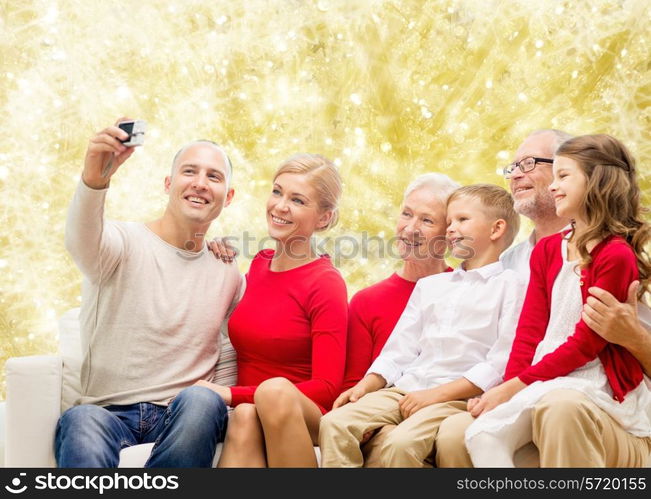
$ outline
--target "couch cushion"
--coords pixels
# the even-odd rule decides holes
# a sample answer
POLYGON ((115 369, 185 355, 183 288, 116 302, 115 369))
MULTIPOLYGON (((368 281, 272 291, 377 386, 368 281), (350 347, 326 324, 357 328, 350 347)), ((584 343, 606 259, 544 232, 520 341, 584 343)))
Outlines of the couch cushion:
MULTIPOLYGON (((125 448, 121 450, 120 455, 119 468, 143 468, 150 455, 154 445, 152 442, 147 444, 141 444, 125 448)), ((213 462, 213 467, 216 467, 221 453, 223 444, 218 442, 213 462)), ((320 450, 318 446, 315 446, 314 449, 318 464, 320 467, 320 450)))
POLYGON ((59 320, 59 348, 60 354, 63 359, 63 368, 62 391, 61 408, 62 412, 73 406, 75 402, 79 399, 81 391, 80 376, 82 359, 80 329, 79 318, 79 308, 74 308, 63 314, 59 320))
POLYGON ((227 335, 222 335, 221 340, 220 355, 215 370, 214 382, 224 386, 234 386, 237 382, 237 374, 236 353, 227 335))
MULTIPOLYGON (((120 455, 119 468, 143 468, 150 455, 154 445, 154 443, 148 443, 146 444, 141 444, 128 447, 121 450, 120 455)), ((213 467, 216 467, 217 462, 218 462, 222 447, 222 443, 218 443, 216 449, 215 456, 213 460, 213 467)))

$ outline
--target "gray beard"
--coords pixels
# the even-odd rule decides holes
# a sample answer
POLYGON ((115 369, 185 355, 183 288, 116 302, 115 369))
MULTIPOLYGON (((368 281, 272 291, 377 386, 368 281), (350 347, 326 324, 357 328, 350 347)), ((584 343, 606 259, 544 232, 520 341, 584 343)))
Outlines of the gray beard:
POLYGON ((555 203, 551 196, 536 194, 533 199, 519 200, 514 201, 514 208, 516 212, 534 221, 540 219, 556 217, 555 203))

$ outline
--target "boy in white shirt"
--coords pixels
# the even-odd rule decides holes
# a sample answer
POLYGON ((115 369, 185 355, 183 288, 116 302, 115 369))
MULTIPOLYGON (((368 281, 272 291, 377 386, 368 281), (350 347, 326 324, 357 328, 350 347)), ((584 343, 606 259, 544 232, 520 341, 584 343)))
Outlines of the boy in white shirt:
POLYGON ((330 412, 321 419, 319 439, 323 467, 362 467, 363 460, 360 444, 364 435, 387 425, 398 425, 387 437, 380 451, 380 460, 383 467, 422 467, 435 446, 439 425, 448 417, 466 410, 466 400, 485 391, 501 382, 525 294, 525 285, 514 271, 504 269, 498 257, 512 242, 519 229, 519 217, 514 210, 512 196, 500 186, 481 184, 459 188, 449 197, 447 210, 447 237, 453 256, 464 261, 455 272, 437 274, 419 280, 400 319, 382 351, 362 380, 339 396, 330 412))

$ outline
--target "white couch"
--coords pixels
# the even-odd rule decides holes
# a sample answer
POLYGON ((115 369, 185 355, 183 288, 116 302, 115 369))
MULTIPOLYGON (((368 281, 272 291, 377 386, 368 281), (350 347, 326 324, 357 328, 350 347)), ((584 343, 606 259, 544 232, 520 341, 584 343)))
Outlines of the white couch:
POLYGON ((0 468, 4 466, 4 458, 5 436, 5 402, 0 402, 0 468))
MULTIPOLYGON (((56 467, 53 444, 58 417, 78 399, 80 391, 81 346, 78 316, 80 310, 76 308, 65 313, 59 320, 59 354, 55 356, 34 356, 9 358, 5 367, 7 392, 6 403, 0 403, 0 466, 3 466, 1 452, 4 445, 4 467, 56 467)), ((236 383, 236 360, 235 353, 226 335, 223 335, 221 355, 216 369, 217 383, 230 386, 236 383)), ((120 454, 119 467, 143 467, 151 452, 154 444, 142 444, 123 449, 120 454)), ((518 467, 535 467, 539 464, 537 449, 532 443, 516 452, 515 462, 518 467)), ((222 445, 218 443, 214 463, 218 460, 222 445)), ((315 446, 315 453, 320 461, 319 449, 315 446)))

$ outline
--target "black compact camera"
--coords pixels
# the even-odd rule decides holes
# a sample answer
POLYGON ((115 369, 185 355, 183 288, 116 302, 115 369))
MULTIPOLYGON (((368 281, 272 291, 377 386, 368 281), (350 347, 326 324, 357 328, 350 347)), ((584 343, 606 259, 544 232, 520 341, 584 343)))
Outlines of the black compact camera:
POLYGON ((144 144, 144 136, 146 128, 146 122, 143 120, 134 120, 132 121, 126 121, 118 123, 118 127, 130 135, 126 140, 121 140, 122 144, 128 147, 139 146, 144 144))

